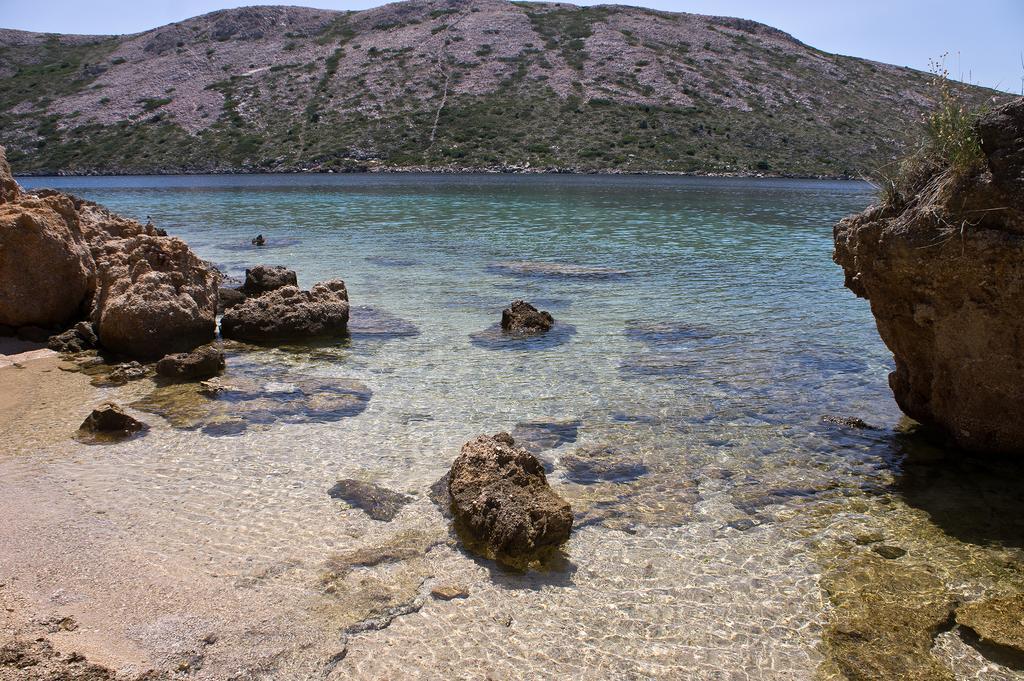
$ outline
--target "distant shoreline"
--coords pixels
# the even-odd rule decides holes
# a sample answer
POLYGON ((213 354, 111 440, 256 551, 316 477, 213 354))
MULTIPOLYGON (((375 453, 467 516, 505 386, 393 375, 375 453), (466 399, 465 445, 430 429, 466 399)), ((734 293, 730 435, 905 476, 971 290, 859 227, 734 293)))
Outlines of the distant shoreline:
POLYGON ((242 169, 202 170, 156 170, 144 172, 68 171, 42 171, 14 172, 14 177, 115 177, 128 176, 143 177, 225 175, 366 175, 377 174, 386 175, 417 174, 480 175, 563 175, 586 176, 687 177, 718 178, 864 181, 864 177, 847 175, 810 175, 764 172, 663 171, 659 170, 635 171, 608 169, 589 171, 566 169, 496 168, 453 168, 449 167, 435 168, 416 166, 403 167, 384 167, 349 170, 293 169, 258 170, 242 169))

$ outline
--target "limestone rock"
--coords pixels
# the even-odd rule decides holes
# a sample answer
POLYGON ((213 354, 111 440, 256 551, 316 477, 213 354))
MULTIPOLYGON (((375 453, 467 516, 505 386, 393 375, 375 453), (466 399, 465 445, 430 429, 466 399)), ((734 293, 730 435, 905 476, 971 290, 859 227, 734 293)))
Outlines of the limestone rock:
POLYGON ((20 189, 16 181, 14 180, 12 172, 6 158, 6 152, 4 147, 0 146, 0 204, 11 202, 17 200, 20 194, 20 189))
POLYGON ((223 337, 246 341, 260 342, 307 339, 346 335, 349 312, 348 295, 343 281, 336 279, 315 284, 310 291, 302 291, 294 286, 285 286, 249 299, 225 312, 220 325, 223 337))
POLYGON ((95 285, 94 262, 82 232, 77 213, 71 201, 62 196, 40 197, 9 192, 0 167, 0 183, 10 199, 0 204, 0 284, 4 293, 0 298, 0 323, 17 327, 32 325, 44 327, 58 326, 83 313, 95 285))
POLYGON ((216 272, 193 253, 183 241, 172 237, 159 237, 142 233, 125 238, 113 238, 93 243, 93 254, 97 264, 98 286, 91 319, 98 328, 101 344, 109 350, 136 357, 160 357, 167 354, 188 351, 214 339, 217 303, 216 272))
POLYGON ((178 353, 167 355, 157 362, 156 367, 157 374, 169 378, 195 380, 211 378, 219 374, 225 367, 225 355, 221 349, 212 345, 204 345, 188 353, 178 353))
POLYGON ((927 190, 902 206, 875 207, 840 222, 834 229, 835 261, 844 268, 847 288, 869 300, 882 339, 893 353, 896 367, 889 380, 898 405, 912 418, 947 432, 960 447, 987 453, 1024 453, 1024 420, 1020 416, 1020 405, 1024 399, 1024 353, 1020 352, 1024 329, 1024 194, 1021 176, 1024 160, 1024 98, 994 110, 978 126, 988 167, 968 178, 946 171, 932 179, 927 190))
POLYGON ((542 549, 556 547, 569 539, 573 518, 570 505, 550 488, 541 463, 525 449, 516 446, 512 437, 505 432, 492 436, 480 436, 466 443, 451 468, 448 487, 455 517, 474 540, 482 543, 496 558, 526 558, 542 549))

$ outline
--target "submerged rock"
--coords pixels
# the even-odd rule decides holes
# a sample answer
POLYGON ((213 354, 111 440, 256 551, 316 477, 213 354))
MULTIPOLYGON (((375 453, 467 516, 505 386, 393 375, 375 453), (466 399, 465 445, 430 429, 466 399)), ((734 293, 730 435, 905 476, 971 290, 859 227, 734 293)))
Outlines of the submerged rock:
POLYGON ((348 332, 354 338, 361 338, 383 340, 406 337, 413 337, 419 335, 420 331, 414 324, 387 311, 373 306, 364 305, 351 307, 348 323, 348 332))
POLYGON ((1020 404, 1024 391, 1024 355, 1020 351, 1024 333, 1024 182, 1019 175, 1024 159, 1024 98, 987 113, 978 126, 984 157, 984 167, 966 178, 951 170, 939 170, 915 197, 875 207, 840 222, 834 229, 835 261, 844 268, 846 286, 869 301, 882 339, 894 354, 896 368, 888 379, 899 407, 912 418, 947 432, 961 448, 990 453, 1024 453, 1024 419, 1020 418, 1020 404))
POLYGON ((294 286, 285 286, 246 300, 225 312, 221 322, 221 332, 224 337, 253 342, 265 342, 319 338, 346 335, 349 315, 348 295, 343 281, 336 279, 315 284, 309 291, 302 291, 294 286))
POLYGON ((192 380, 212 378, 225 369, 225 356, 223 350, 212 345, 205 345, 189 353, 178 353, 165 356, 156 364, 156 374, 169 378, 192 380))
POLYGON ((923 569, 880 558, 869 553, 841 562, 822 578, 822 585, 833 604, 832 621, 824 633, 823 640, 828 665, 849 680, 904 679, 918 681, 953 681, 954 675, 931 652, 934 636, 951 622, 955 600, 938 577, 923 569))
POLYGON ((579 484, 591 484, 599 482, 630 482, 646 474, 649 470, 642 460, 631 456, 627 452, 608 446, 600 447, 581 447, 570 453, 561 457, 560 463, 566 472, 566 479, 579 484))
POLYGON ((487 267, 489 271, 510 276, 523 277, 589 279, 616 279, 628 276, 629 272, 625 270, 596 266, 588 266, 573 264, 537 262, 533 261, 508 261, 494 263, 487 267))
POLYGON ((83 422, 76 436, 79 440, 89 443, 110 442, 121 440, 127 438, 148 428, 145 424, 137 420, 125 412, 120 406, 108 402, 97 407, 83 422))
POLYGON ((298 287, 297 276, 295 272, 282 266, 259 265, 245 270, 245 283, 238 289, 244 296, 257 296, 287 286, 298 287))
POLYGON ((956 611, 956 619, 957 623, 974 631, 984 642, 1010 648, 1019 653, 1024 653, 1024 594, 1014 594, 973 602, 960 606, 956 611))
POLYGON ((508 333, 528 335, 542 333, 551 329, 554 323, 552 315, 545 311, 541 311, 529 303, 522 300, 517 300, 502 311, 501 327, 504 332, 508 333))
POLYGON ((548 330, 543 332, 506 332, 499 322, 481 331, 470 334, 470 341, 475 346, 490 350, 547 350, 567 343, 576 333, 575 327, 569 324, 557 322, 548 330))
POLYGON ((251 426, 278 423, 330 422, 358 415, 366 409, 372 393, 363 383, 348 379, 329 379, 302 375, 272 368, 257 376, 234 376, 206 381, 173 383, 156 387, 150 394, 131 404, 133 408, 163 416, 175 429, 199 429, 210 435, 237 435, 251 426))
POLYGON ((538 421, 527 421, 516 423, 511 435, 517 443, 531 453, 536 454, 545 450, 555 448, 563 444, 575 442, 578 436, 578 431, 582 424, 581 419, 566 419, 562 420, 538 421))
POLYGON ((370 483, 353 479, 342 479, 329 489, 328 493, 331 498, 339 499, 363 511, 373 520, 388 521, 393 520, 403 506, 413 502, 413 497, 370 483))
POLYGON ((542 464, 525 449, 516 446, 512 437, 505 432, 492 436, 480 436, 466 443, 451 468, 448 488, 455 517, 473 540, 482 544, 486 553, 500 559, 517 560, 528 559, 542 550, 557 547, 569 539, 573 518, 570 505, 549 487, 542 464))

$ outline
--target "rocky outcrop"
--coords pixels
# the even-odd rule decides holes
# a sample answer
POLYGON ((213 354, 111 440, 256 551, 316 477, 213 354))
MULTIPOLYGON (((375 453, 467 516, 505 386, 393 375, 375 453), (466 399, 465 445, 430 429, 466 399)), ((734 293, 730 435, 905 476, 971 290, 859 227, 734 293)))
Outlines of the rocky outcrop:
POLYGON ((541 311, 529 303, 522 300, 516 300, 502 312, 501 325, 503 331, 507 333, 522 334, 531 334, 540 333, 550 330, 554 323, 552 315, 545 311, 541 311))
POLYGON ((188 351, 214 338, 217 303, 217 275, 214 269, 200 260, 181 239, 156 236, 134 221, 126 221, 92 204, 81 212, 86 217, 98 276, 92 315, 102 345, 112 351, 136 357, 159 357, 171 353, 188 351))
POLYGON ((217 301, 216 270, 197 258, 183 241, 159 235, 157 228, 117 215, 93 203, 51 190, 23 193, 14 182, 6 163, 0 159, 0 286, 5 294, 0 299, 0 325, 58 327, 88 315, 103 347, 114 352, 137 357, 158 357, 171 352, 187 351, 214 338, 217 301))
POLYGON ((914 197, 902 205, 876 206, 835 226, 835 261, 844 268, 847 288, 870 301, 881 337, 893 353, 896 367, 889 382, 901 410, 918 421, 945 430, 960 447, 981 452, 1024 453, 1024 419, 1020 419, 1020 405, 1024 397, 1024 238, 1024 98, 993 110, 977 125, 985 158, 984 168, 965 177, 950 170, 941 171, 914 197))
POLYGON ((956 611, 956 622, 972 630, 983 640, 991 644, 1011 649, 1019 655, 1024 653, 1024 595, 1018 593, 974 602, 960 606, 956 611))
POLYGON ((286 286, 273 290, 258 297, 253 297, 225 311, 221 323, 221 332, 224 337, 253 342, 265 342, 308 339, 346 335, 349 312, 348 295, 343 281, 336 279, 315 284, 309 291, 302 291, 294 286, 286 286))
POLYGON ((81 229, 77 210, 68 198, 60 195, 40 197, 20 193, 4 158, 0 156, 0 282, 0 323, 16 327, 32 325, 46 327, 59 326, 82 314, 95 285, 95 264, 81 229))
POLYGON ((225 367, 225 355, 221 349, 211 345, 206 345, 198 348, 188 353, 178 353, 167 355, 156 363, 156 373, 166 378, 186 380, 198 380, 211 378, 219 374, 225 367))
POLYGON ((518 446, 508 433, 500 433, 493 436, 480 436, 465 444, 450 470, 448 488, 455 517, 474 542, 480 542, 488 553, 500 559, 526 559, 543 549, 556 547, 568 540, 573 520, 570 505, 549 487, 541 462, 526 450, 518 446))

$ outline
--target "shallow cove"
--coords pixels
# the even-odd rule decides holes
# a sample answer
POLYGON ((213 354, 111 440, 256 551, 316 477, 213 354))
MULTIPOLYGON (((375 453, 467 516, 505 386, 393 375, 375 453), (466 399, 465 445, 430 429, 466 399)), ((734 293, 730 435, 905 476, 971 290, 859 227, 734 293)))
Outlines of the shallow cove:
MULTIPOLYGON (((224 438, 174 427, 153 413, 141 415, 153 427, 144 439, 99 448, 54 439, 12 416, 2 427, 15 452, 0 456, 0 511, 7 517, 0 573, 38 614, 75 616, 81 625, 58 640, 117 664, 170 665, 201 654, 200 678, 223 678, 231 669, 270 670, 280 678, 307 678, 310 670, 343 678, 494 676, 498 678, 719 678, 757 669, 760 678, 810 679, 835 661, 823 640, 835 607, 820 588, 872 546, 855 538, 874 532, 908 552, 893 564, 930 565, 946 588, 967 601, 1017 578, 1017 527, 984 528, 985 537, 951 533, 909 482, 930 478, 918 457, 904 475, 909 446, 885 380, 892 360, 878 338, 867 305, 842 288, 842 273, 830 261, 832 223, 871 202, 871 188, 861 183, 635 177, 368 175, 30 179, 26 187, 55 186, 157 224, 236 277, 253 263, 282 264, 296 270, 303 288, 331 276, 345 279, 352 300, 412 324, 420 333, 357 333, 333 346, 246 349, 243 361, 229 359, 225 381, 261 380, 260 365, 323 384, 354 382, 366 387, 366 407, 337 419, 268 419, 224 438), (520 574, 462 553, 428 494, 466 440, 524 423, 577 421, 576 437, 544 452, 552 485, 573 504, 578 526, 557 569, 520 574), (469 336, 498 322, 503 308, 518 297, 533 302, 576 330, 569 343, 493 350, 473 344, 469 336), (332 500, 326 491, 340 479, 360 480, 414 497, 388 522, 332 500), (578 449, 624 453, 643 464, 642 474, 575 481, 559 463, 578 449), (855 416, 878 429, 845 428, 822 422, 822 415, 855 416), (455 585, 468 591, 466 599, 433 600, 431 588, 455 585), (559 265, 538 270, 506 267, 523 261, 559 265), (142 570, 108 569, 124 556, 142 570), (271 248, 243 247, 260 232, 271 248), (624 272, 629 276, 583 276, 579 273, 624 272)), ((1013 677, 948 631, 937 637, 935 657, 964 676, 1013 677)), ((148 379, 95 392, 126 405, 144 399, 157 387, 148 379)), ((91 405, 46 403, 77 427, 91 405)))

